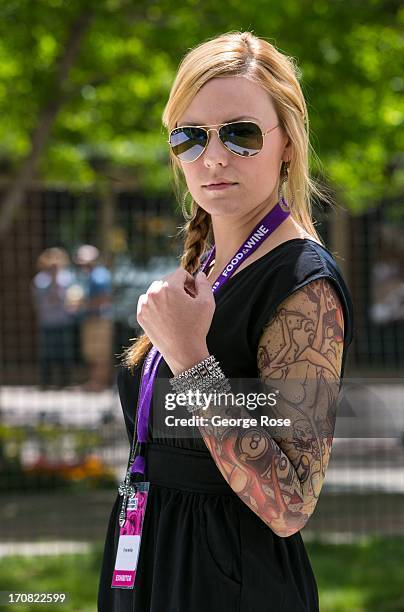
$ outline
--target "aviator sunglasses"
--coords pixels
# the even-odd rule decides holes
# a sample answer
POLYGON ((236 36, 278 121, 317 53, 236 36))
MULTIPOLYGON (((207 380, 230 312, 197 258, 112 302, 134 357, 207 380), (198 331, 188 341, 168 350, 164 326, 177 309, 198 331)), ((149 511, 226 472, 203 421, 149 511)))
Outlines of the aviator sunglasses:
POLYGON ((170 133, 168 142, 174 155, 182 162, 188 163, 196 161, 202 154, 205 150, 209 142, 209 135, 210 131, 216 131, 220 140, 227 150, 236 155, 243 157, 249 157, 257 155, 262 150, 264 137, 279 126, 278 124, 264 133, 256 123, 250 121, 240 121, 220 124, 214 126, 181 126, 173 129, 170 133))

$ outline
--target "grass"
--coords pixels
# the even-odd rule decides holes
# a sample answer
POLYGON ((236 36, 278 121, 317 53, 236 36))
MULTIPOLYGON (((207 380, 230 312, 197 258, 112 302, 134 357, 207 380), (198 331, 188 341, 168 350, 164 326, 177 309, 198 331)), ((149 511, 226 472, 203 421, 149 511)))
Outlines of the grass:
MULTIPOLYGON (((321 612, 404 612, 404 537, 386 538, 379 537, 355 544, 331 544, 312 542, 306 544, 307 549, 319 587, 321 612)), ((0 559, 0 591, 33 592, 64 592, 68 594, 68 601, 62 605, 50 604, 52 610, 83 612, 96 612, 96 600, 102 551, 101 546, 97 546, 88 554, 76 554, 48 557, 9 557, 0 559)), ((20 604, 2 608, 18 611, 50 609, 48 605, 20 604)))
POLYGON ((69 554, 57 556, 45 556, 25 557, 11 556, 0 559, 0 591, 5 591, 29 593, 66 593, 67 601, 62 604, 16 604, 0 607, 0 609, 16 611, 37 610, 47 610, 69 612, 96 612, 97 607, 96 602, 99 576, 102 554, 102 547, 98 544, 90 553, 80 554, 69 554))
POLYGON ((350 544, 326 544, 314 542, 306 544, 307 549, 320 592, 320 612, 404 612, 404 536, 395 537, 378 537, 370 538, 360 543, 350 544))

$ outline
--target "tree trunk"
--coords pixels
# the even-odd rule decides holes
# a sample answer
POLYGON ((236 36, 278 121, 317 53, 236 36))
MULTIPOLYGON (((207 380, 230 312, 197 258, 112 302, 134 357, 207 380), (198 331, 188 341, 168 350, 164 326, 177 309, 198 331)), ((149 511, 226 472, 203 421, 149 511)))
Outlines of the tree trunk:
POLYGON ((66 98, 69 73, 77 57, 81 42, 89 28, 94 14, 88 10, 79 15, 71 24, 66 44, 62 53, 57 61, 55 81, 53 86, 55 93, 53 97, 45 106, 40 113, 36 127, 32 134, 30 151, 13 180, 7 189, 2 201, 0 217, 0 237, 5 235, 11 226, 22 204, 25 192, 34 177, 37 165, 45 146, 56 118, 66 98))

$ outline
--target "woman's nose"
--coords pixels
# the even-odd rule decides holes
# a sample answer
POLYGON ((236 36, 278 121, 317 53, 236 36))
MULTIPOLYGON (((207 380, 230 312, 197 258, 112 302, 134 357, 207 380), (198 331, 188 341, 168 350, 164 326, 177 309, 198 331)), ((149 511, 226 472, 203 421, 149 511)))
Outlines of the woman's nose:
POLYGON ((218 133, 215 129, 211 128, 209 131, 209 141, 206 148, 204 152, 204 160, 211 163, 221 161, 221 162, 225 161, 227 157, 227 153, 226 149, 220 139, 218 133))

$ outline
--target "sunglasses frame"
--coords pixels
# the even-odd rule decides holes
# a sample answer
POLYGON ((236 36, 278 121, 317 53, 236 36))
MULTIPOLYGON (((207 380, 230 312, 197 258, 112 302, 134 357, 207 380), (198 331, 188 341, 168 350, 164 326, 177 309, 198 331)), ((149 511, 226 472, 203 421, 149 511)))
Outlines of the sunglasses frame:
MULTIPOLYGON (((186 161, 178 160, 182 163, 192 163, 198 160, 207 149, 210 139, 210 131, 215 131, 220 141, 227 151, 239 157, 247 158, 256 156, 262 151, 263 147, 253 155, 245 156, 230 150, 224 143, 220 137, 219 132, 221 128, 227 125, 232 125, 242 123, 252 124, 259 128, 263 138, 275 129, 281 125, 279 124, 263 132, 260 126, 256 122, 249 120, 243 120, 241 121, 236 121, 206 126, 202 125, 183 125, 172 129, 169 134, 169 138, 167 141, 172 151, 172 147, 170 142, 171 134, 176 130, 183 128, 202 128, 207 134, 207 140, 205 146, 199 155, 194 160, 186 161)), ((178 159, 180 159, 174 153, 172 154, 178 159)))

